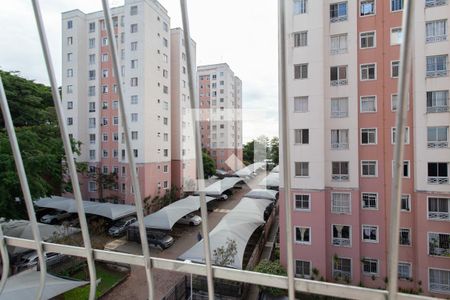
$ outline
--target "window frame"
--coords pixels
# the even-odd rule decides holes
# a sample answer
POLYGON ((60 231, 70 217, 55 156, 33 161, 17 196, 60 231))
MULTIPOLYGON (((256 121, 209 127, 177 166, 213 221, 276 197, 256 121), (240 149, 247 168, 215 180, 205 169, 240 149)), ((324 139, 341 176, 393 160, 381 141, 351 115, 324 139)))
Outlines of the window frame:
POLYGON ((359 3, 359 17, 366 17, 375 16, 376 14, 376 1, 374 0, 360 0, 359 3), (373 12, 369 14, 362 14, 362 4, 365 2, 372 2, 373 4, 373 12))
POLYGON ((377 79, 377 63, 364 63, 359 65, 360 77, 360 81, 376 81, 377 79), (373 64, 374 72, 374 78, 370 78, 370 66, 372 66, 373 64), (364 69, 367 68, 367 72, 368 78, 366 79, 363 78, 363 69, 364 69))
POLYGON ((378 128, 360 128, 360 145, 364 146, 377 145, 378 143, 378 128), (367 143, 363 143, 363 134, 367 134, 367 143), (371 137, 373 133, 374 133, 374 142, 370 142, 370 137, 371 137), (374 129, 374 132, 373 131, 374 129))
MULTIPOLYGON (((379 210, 379 194, 376 192, 361 192, 361 209, 368 210, 379 210), (362 194, 369 194, 374 195, 376 196, 375 201, 375 207, 365 207, 364 204, 364 195, 362 194)), ((370 203, 370 199, 369 202, 367 203, 370 203)))
MULTIPOLYGON (((378 160, 361 160, 360 164, 361 168, 360 171, 361 177, 368 178, 374 178, 378 177, 378 160), (363 172, 364 168, 364 166, 367 166, 369 167, 374 165, 371 163, 376 163, 374 164, 375 168, 375 174, 373 175, 369 174, 365 175, 363 172), (365 164, 366 162, 366 165, 365 164)), ((370 170, 369 168, 368 170, 370 170)))
POLYGON ((359 48, 362 49, 372 49, 376 48, 377 44, 376 37, 376 30, 373 30, 369 31, 364 31, 359 33, 359 48), (373 33, 372 40, 373 38, 373 45, 371 46, 363 47, 362 42, 363 38, 365 39, 369 39, 372 37, 368 36, 363 37, 363 35, 368 35, 372 33, 373 33))
POLYGON ((379 227, 378 225, 362 224, 361 227, 361 238, 362 242, 373 243, 379 243, 379 238, 380 240, 379 233, 379 227), (369 239, 365 239, 364 236, 364 228, 366 227, 372 227, 369 229, 371 229, 375 228, 376 232, 376 238, 375 240, 369 239))
POLYGON ((295 227, 294 225, 294 240, 295 244, 304 245, 311 245, 312 243, 312 233, 311 226, 296 225, 295 227), (297 238, 297 229, 302 229, 300 228, 304 228, 308 230, 309 231, 308 235, 309 237, 309 241, 298 241, 297 238))
POLYGON ((378 111, 377 106, 377 95, 363 95, 365 96, 360 96, 360 113, 376 113, 378 111), (363 100, 369 99, 367 98, 371 98, 375 101, 373 101, 375 110, 371 111, 363 111, 363 100))
POLYGON ((310 212, 312 203, 311 200, 311 194, 309 193, 295 193, 293 196, 293 207, 295 211, 297 211, 310 212), (308 198, 307 200, 308 204, 308 208, 298 208, 297 203, 297 201, 301 201, 302 203, 306 200, 303 199, 299 200, 296 198, 298 196, 303 196, 301 197, 307 196, 308 198))

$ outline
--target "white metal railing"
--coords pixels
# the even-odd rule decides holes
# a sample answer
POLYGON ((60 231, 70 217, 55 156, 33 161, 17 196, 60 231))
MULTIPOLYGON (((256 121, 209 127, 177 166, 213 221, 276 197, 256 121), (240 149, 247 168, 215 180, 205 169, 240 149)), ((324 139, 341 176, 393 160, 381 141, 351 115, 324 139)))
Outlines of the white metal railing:
POLYGON ((446 293, 450 292, 450 286, 449 284, 439 283, 430 282, 430 290, 436 292, 442 292, 446 293))
POLYGON ((450 249, 435 247, 434 248, 433 244, 429 243, 429 253, 430 255, 439 256, 443 256, 450 257, 450 249))
POLYGON ((349 175, 347 174, 333 174, 332 176, 332 180, 335 181, 348 181, 349 179, 349 175))
POLYGON ((447 41, 447 35, 441 35, 437 36, 432 36, 426 37, 426 43, 434 43, 438 42, 447 41))
POLYGON ((351 272, 347 271, 339 270, 333 270, 333 277, 338 280, 346 280, 350 281, 351 279, 351 272))
POLYGON ((427 106, 427 113, 435 113, 450 112, 450 106, 446 105, 442 106, 427 106))
MULTIPOLYGON (((35 15, 47 69, 52 89, 52 93, 62 137, 74 193, 77 204, 78 215, 84 243, 84 247, 71 246, 40 241, 37 235, 31 240, 3 236, 0 226, 0 253, 2 257, 3 271, 0 286, 0 292, 6 281, 9 264, 6 245, 35 250, 39 253, 43 252, 54 252, 88 259, 90 286, 89 299, 94 299, 96 291, 96 276, 94 260, 100 260, 128 264, 145 267, 149 298, 154 299, 154 288, 152 274, 153 268, 207 276, 209 298, 214 299, 213 278, 217 278, 289 290, 289 300, 294 300, 295 292, 300 292, 352 299, 383 299, 387 297, 403 299, 419 299, 427 298, 397 292, 396 285, 397 273, 390 282, 396 288, 390 291, 294 278, 292 220, 291 221, 292 205, 290 198, 290 184, 285 184, 286 217, 288 277, 212 266, 209 248, 206 203, 204 199, 204 193, 200 193, 201 197, 202 230, 205 242, 205 265, 168 259, 150 257, 145 228, 144 229, 142 202, 128 127, 128 121, 123 98, 123 81, 120 76, 119 59, 116 52, 115 39, 109 5, 107 0, 102 1, 113 60, 113 67, 118 77, 119 107, 124 129, 127 152, 135 198, 143 255, 135 255, 92 248, 82 200, 72 151, 66 128, 62 107, 41 15, 38 0, 32 0, 35 15)), ((286 104, 286 73, 285 8, 287 1, 279 0, 280 66, 280 102, 286 104)), ((190 36, 186 0, 180 0, 182 14, 188 65, 190 86, 191 108, 195 108, 196 89, 193 66, 190 51, 190 36)), ((283 178, 290 178, 290 162, 289 147, 282 147, 283 178)), ((196 153, 201 148, 198 115, 193 115, 196 126, 196 153)), ((284 126, 282 130, 283 140, 288 142, 288 118, 282 118, 284 126)), ((332 275, 351 279, 351 272, 335 270, 332 275)), ((34 212, 30 209, 28 213, 33 227, 37 228, 34 212)), ((398 257, 390 257, 390 266, 397 268, 398 257)), ((336 180, 349 180, 349 175, 332 175, 336 180)), ((197 158, 198 175, 201 179, 202 160, 197 158)), ((404 14, 408 19, 412 13, 407 9, 409 0, 405 6, 404 14)), ((10 142, 17 143, 15 136, 8 133, 10 142)), ((399 218, 398 210, 391 217, 391 221, 399 218)), ((397 144, 403 148, 403 137, 399 138, 397 144)), ((401 71, 400 82, 408 76, 401 71)), ((390 255, 398 250, 398 245, 393 244, 395 251, 389 251, 390 255)), ((21 157, 15 157, 16 164, 21 164, 21 157)), ((406 86, 400 85, 400 91, 407 91, 406 86)), ((46 269, 41 256, 41 270, 46 269)), ((199 180, 199 187, 202 192, 203 180, 199 180)), ((392 223, 395 229, 398 235, 398 224, 392 223)), ((286 105, 282 105, 282 110, 286 116, 286 105)), ((41 280, 40 291, 46 286, 41 280)), ((409 39, 408 29, 403 38, 409 39)), ((402 130, 397 130, 400 137, 402 137, 402 130)), ((2 105, 2 114, 7 112, 2 105)), ((347 16, 342 16, 340 20, 347 19, 347 16)), ((402 62, 406 55, 402 55, 402 62)), ((394 240, 398 243, 398 236, 394 240)), ((27 189, 23 189, 24 195, 27 189)))
POLYGON ((447 5, 448 1, 449 0, 426 0, 425 3, 425 7, 433 7, 438 6, 447 5))
POLYGON ((440 77, 444 77, 448 76, 448 70, 434 70, 430 71, 426 71, 426 77, 431 78, 440 77))
POLYGON ((341 15, 343 16, 330 17, 330 23, 333 23, 345 21, 349 18, 348 17, 347 15, 341 15))
POLYGON ((350 246, 351 244, 351 239, 349 238, 343 238, 333 237, 332 244, 335 246, 350 246))
POLYGON ((348 117, 348 111, 331 111, 331 118, 344 118, 348 117))
POLYGON ((334 150, 344 150, 349 149, 349 143, 331 143, 331 148, 334 150))
POLYGON ((348 84, 348 80, 346 79, 340 79, 338 80, 333 80, 330 82, 331 86, 339 86, 346 85, 348 84))
POLYGON ((344 54, 348 52, 348 49, 346 48, 340 48, 338 49, 331 49, 330 51, 330 55, 333 55, 344 54))
POLYGON ((428 141, 427 146, 429 148, 435 149, 448 148, 448 142, 446 141, 428 141))
POLYGON ((428 213, 428 217, 429 219, 440 220, 446 220, 450 219, 450 213, 448 212, 437 212, 429 211, 428 213))
POLYGON ((428 179, 428 183, 431 184, 448 184, 449 182, 449 178, 447 177, 430 177, 429 175, 428 179))

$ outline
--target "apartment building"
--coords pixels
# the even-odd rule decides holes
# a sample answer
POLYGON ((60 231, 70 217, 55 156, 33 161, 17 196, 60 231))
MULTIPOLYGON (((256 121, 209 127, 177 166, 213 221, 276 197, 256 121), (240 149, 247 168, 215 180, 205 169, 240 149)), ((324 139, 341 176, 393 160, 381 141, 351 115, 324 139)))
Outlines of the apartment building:
MULTIPOLYGON (((387 286, 387 256, 391 185, 393 170, 393 149, 395 141, 395 114, 398 102, 397 93, 403 0, 314 1, 310 0, 289 0, 287 7, 287 80, 289 108, 289 146, 283 140, 280 145, 291 149, 292 186, 294 255, 296 276, 378 288, 387 286)), ((448 37, 448 22, 450 7, 447 0, 416 0, 414 14, 413 73, 409 92, 401 206, 399 264, 399 288, 441 297, 448 297, 450 290, 450 210, 450 188, 449 175, 450 161, 449 136, 450 114, 448 95, 450 80, 448 69, 449 42, 448 37)), ((281 231, 281 262, 286 264, 286 239, 281 231)), ((281 202, 280 220, 284 220, 285 208, 281 202)))
MULTIPOLYGON (((112 66, 112 61, 103 13, 102 11, 86 14, 78 10, 62 13, 62 99, 69 132, 74 139, 81 142, 81 152, 76 161, 88 163, 88 172, 81 178, 83 198, 93 200, 102 199, 122 203, 133 203, 133 194, 121 118, 118 108, 118 97, 117 82, 112 66)), ((136 0, 126 0, 123 6, 112 8, 112 15, 121 64, 120 69, 123 77, 124 99, 130 127, 133 153, 136 160, 142 196, 151 198, 165 193, 172 185, 171 170, 172 166, 171 135, 176 124, 172 119, 171 76, 171 44, 170 19, 165 8, 156 1, 136 0)), ((183 74, 176 74, 175 78, 180 78, 183 74)))
POLYGON ((234 73, 226 62, 219 64, 199 66, 197 70, 198 81, 201 124, 201 135, 202 147, 208 151, 215 161, 217 169, 228 170, 237 170, 239 166, 238 158, 241 162, 243 157, 242 146, 242 82, 234 73))

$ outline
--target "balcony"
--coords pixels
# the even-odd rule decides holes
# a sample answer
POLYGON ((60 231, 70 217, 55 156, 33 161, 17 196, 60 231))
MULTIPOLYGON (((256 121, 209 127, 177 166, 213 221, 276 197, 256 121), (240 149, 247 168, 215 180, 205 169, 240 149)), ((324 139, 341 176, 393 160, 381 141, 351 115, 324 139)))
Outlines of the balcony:
POLYGON ((333 55, 344 54, 348 52, 348 49, 346 48, 340 48, 338 49, 331 49, 330 51, 330 55, 333 55))
POLYGON ((434 248, 433 244, 429 244, 429 255, 437 256, 441 256, 450 257, 450 249, 435 247, 434 248))
POLYGON ((349 238, 345 238, 333 237, 332 243, 334 246, 338 246, 347 247, 351 246, 351 240, 349 238))
POLYGON ((347 174, 333 174, 332 176, 332 180, 335 181, 349 181, 349 175, 347 174))
POLYGON ((349 18, 348 17, 347 15, 341 15, 343 16, 330 17, 330 23, 335 23, 345 21, 349 18))
POLYGON ((426 37, 426 43, 433 43, 447 41, 447 35, 441 35, 439 36, 432 36, 426 37))
POLYGON ((333 270, 333 276, 335 280, 351 280, 351 272, 347 271, 339 270, 333 270))
POLYGON ((426 71, 426 77, 429 78, 445 77, 448 76, 448 70, 433 70, 431 71, 426 71))
POLYGON ((349 144, 347 143, 331 143, 331 149, 334 150, 345 150, 349 149, 349 144))
POLYGON ((426 1, 425 2, 425 6, 426 8, 438 6, 447 5, 448 0, 428 0, 426 1))
POLYGON ((331 118, 344 118, 348 117, 348 111, 331 111, 331 118))
POLYGON ((429 211, 428 214, 428 218, 434 220, 449 220, 450 215, 449 212, 443 212, 429 211))
POLYGON ((330 82, 331 86, 339 86, 346 85, 348 84, 348 80, 346 79, 341 79, 339 80, 333 80, 330 82))
POLYGON ((448 148, 448 142, 446 141, 430 141, 427 143, 427 147, 433 149, 437 149, 448 148))
POLYGON ((446 105, 442 105, 444 106, 427 106, 427 113, 435 113, 450 112, 450 106, 446 105))
POLYGON ((449 178, 447 177, 428 177, 428 183, 431 184, 448 184, 449 182, 449 178))

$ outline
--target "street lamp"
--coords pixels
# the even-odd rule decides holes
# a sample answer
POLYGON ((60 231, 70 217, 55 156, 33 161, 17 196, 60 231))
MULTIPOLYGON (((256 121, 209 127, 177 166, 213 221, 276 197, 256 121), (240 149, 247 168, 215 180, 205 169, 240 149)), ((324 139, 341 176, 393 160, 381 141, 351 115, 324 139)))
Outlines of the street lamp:
MULTIPOLYGON (((192 273, 190 273, 190 295, 189 300, 192 300, 193 298, 193 293, 192 278, 192 273)), ((192 264, 192 261, 190 260, 185 260, 184 262, 192 264)))

